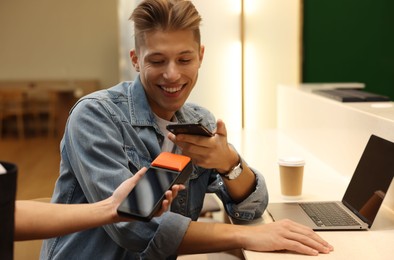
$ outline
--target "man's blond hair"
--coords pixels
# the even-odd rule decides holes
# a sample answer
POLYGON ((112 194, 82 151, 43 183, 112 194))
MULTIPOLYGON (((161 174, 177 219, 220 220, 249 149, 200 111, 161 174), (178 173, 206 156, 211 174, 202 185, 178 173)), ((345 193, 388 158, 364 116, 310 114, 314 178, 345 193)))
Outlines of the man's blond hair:
POLYGON ((135 48, 138 52, 138 49, 144 41, 145 32, 158 31, 168 31, 191 30, 194 34, 196 42, 200 45, 201 43, 200 28, 201 17, 192 2, 187 0, 143 0, 134 10, 129 19, 134 22, 135 44, 135 48))

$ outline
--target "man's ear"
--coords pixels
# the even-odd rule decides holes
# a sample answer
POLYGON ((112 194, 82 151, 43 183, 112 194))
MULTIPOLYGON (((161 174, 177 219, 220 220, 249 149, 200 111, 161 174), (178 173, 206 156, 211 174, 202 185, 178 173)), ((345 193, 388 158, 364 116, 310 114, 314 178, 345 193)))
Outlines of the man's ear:
POLYGON ((130 51, 130 56, 132 64, 136 71, 138 72, 140 71, 139 62, 138 55, 137 57, 136 53, 135 49, 134 49, 130 51))
POLYGON ((199 67, 201 66, 203 59, 205 50, 205 46, 203 45, 201 45, 200 48, 199 57, 199 61, 200 65, 199 67))

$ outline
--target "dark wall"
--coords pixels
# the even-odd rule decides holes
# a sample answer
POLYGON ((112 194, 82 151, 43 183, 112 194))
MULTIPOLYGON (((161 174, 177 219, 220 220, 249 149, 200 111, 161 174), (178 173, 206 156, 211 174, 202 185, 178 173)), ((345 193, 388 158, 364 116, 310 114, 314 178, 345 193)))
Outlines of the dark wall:
POLYGON ((303 82, 361 82, 366 84, 366 90, 375 93, 389 96, 394 101, 394 0, 304 0, 303 47, 303 82))

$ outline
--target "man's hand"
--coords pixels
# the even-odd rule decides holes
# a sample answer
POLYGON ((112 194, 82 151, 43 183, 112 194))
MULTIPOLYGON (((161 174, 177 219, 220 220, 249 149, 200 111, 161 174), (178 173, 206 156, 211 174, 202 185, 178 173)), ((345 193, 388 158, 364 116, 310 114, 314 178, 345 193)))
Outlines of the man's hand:
POLYGON ((322 252, 326 254, 333 251, 333 247, 319 236, 310 228, 295 222, 288 220, 282 220, 272 223, 251 227, 249 235, 251 239, 248 239, 245 243, 244 248, 249 250, 260 251, 269 251, 288 250, 307 255, 317 255, 322 252))
POLYGON ((183 134, 175 135, 171 133, 168 134, 168 138, 178 146, 182 150, 182 154, 191 157, 194 163, 202 167, 210 169, 210 168, 214 168, 221 172, 227 172, 238 163, 239 158, 237 154, 229 145, 227 141, 227 131, 224 122, 221 120, 217 120, 217 128, 214 132, 215 136, 211 137, 200 136, 183 134))

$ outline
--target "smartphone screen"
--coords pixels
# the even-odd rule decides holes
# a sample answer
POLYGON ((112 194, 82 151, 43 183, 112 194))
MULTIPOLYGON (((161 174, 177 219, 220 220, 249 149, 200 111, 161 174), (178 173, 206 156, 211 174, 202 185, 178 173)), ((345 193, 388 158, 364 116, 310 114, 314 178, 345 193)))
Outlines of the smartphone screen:
POLYGON ((127 197, 118 208, 118 213, 130 217, 142 220, 149 221, 161 207, 162 200, 165 198, 165 192, 171 188, 175 183, 179 174, 179 172, 154 167, 150 167, 127 197))

